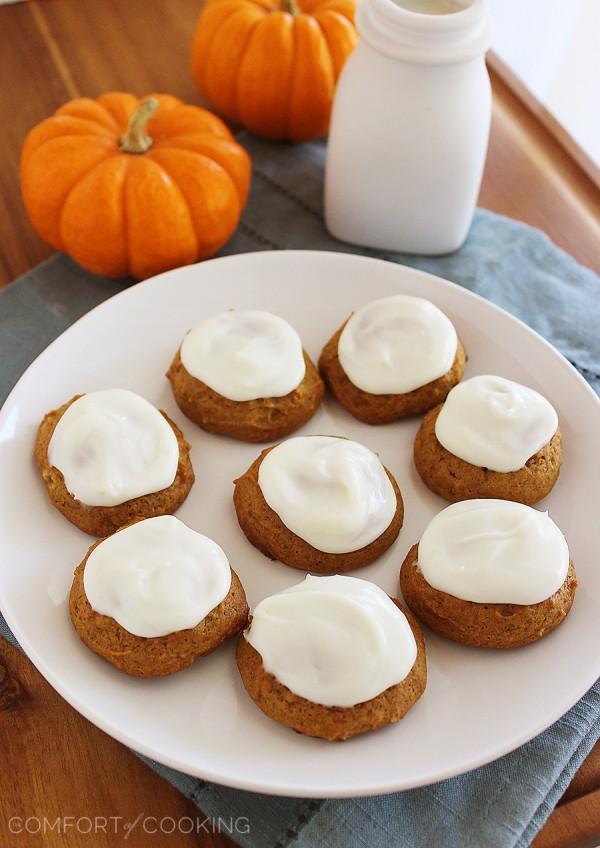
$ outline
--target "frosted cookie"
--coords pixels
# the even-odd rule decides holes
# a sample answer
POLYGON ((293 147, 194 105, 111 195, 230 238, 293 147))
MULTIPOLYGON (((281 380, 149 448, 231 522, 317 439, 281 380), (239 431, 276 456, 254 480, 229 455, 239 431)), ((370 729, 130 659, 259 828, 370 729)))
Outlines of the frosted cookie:
POLYGON ((228 310, 201 322, 186 335, 167 373, 176 402, 185 415, 206 430, 251 442, 271 441, 282 437, 299 428, 311 418, 320 404, 324 393, 324 386, 296 331, 282 318, 263 311, 228 310))
POLYGON ((478 647, 505 648, 517 647, 536 641, 557 627, 571 610, 577 582, 565 537, 547 514, 519 503, 494 499, 475 499, 452 504, 434 517, 427 527, 419 543, 411 548, 401 568, 400 585, 404 599, 416 616, 433 630, 446 638, 478 647))
POLYGON ((234 503, 239 524, 249 541, 268 556, 296 568, 321 573, 335 573, 367 565, 384 553, 396 539, 402 525, 404 512, 402 497, 396 481, 374 453, 361 444, 344 438, 328 436, 308 436, 292 438, 263 452, 244 474, 234 482, 234 503))
POLYGON ((427 678, 424 640, 417 622, 379 587, 365 580, 336 575, 327 577, 307 576, 303 582, 260 602, 254 610, 249 628, 240 636, 237 649, 237 663, 244 686, 254 702, 269 717, 301 733, 330 740, 343 740, 400 720, 423 694, 427 678))
POLYGON ((215 650, 224 640, 237 634, 247 624, 248 608, 243 587, 223 551, 214 541, 192 530, 173 516, 160 516, 131 524, 111 536, 92 545, 81 564, 76 569, 70 595, 70 616, 79 636, 90 649, 127 674, 139 676, 161 676, 174 673, 192 664, 194 660, 215 650))
POLYGON ((513 500, 526 504, 534 504, 550 492, 557 480, 563 460, 562 441, 556 412, 550 403, 536 391, 502 377, 485 375, 466 380, 450 392, 444 404, 435 408, 425 416, 414 442, 414 461, 421 478, 432 491, 450 501, 487 497, 513 500))
POLYGON ((403 295, 394 295, 366 304, 355 311, 324 347, 319 360, 319 370, 331 392, 339 403, 356 418, 370 424, 384 424, 406 416, 424 413, 446 398, 448 391, 462 379, 467 356, 451 321, 432 303, 422 298, 403 295))
POLYGON ((174 512, 185 500, 194 481, 194 473, 190 459, 190 447, 177 425, 143 398, 129 391, 114 388, 76 396, 59 408, 45 415, 38 431, 34 454, 51 503, 70 521, 83 531, 96 536, 105 537, 135 518, 148 517, 174 512))

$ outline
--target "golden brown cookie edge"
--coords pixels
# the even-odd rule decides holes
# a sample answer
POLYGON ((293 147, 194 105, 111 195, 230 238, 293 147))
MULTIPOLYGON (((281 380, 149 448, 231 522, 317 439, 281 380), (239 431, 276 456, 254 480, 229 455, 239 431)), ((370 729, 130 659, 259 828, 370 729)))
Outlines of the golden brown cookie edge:
POLYGON ((166 375, 171 385, 175 401, 183 413, 191 420, 206 431, 253 443, 272 441, 282 438, 300 428, 315 414, 324 396, 325 387, 310 357, 303 351, 306 369, 304 378, 298 387, 287 395, 277 398, 266 398, 237 402, 224 397, 196 378, 189 374, 183 365, 178 349, 166 375))
POLYGON ((425 416, 415 438, 413 452, 415 466, 422 480, 430 490, 449 501, 454 502, 477 498, 497 498, 532 505, 544 498, 552 490, 559 476, 563 458, 561 432, 557 430, 550 442, 531 457, 523 468, 513 472, 500 472, 473 465, 449 452, 438 440, 435 433, 435 424, 443 404, 439 404, 425 416))
POLYGON ((130 633, 111 617, 94 612, 86 596, 83 577, 86 564, 91 553, 103 540, 97 540, 88 550, 83 560, 75 570, 69 597, 69 613, 74 627, 81 640, 88 648, 118 669, 132 676, 153 677, 173 674, 188 667, 199 657, 211 653, 225 640, 238 634, 246 626, 249 610, 244 589, 236 572, 231 568, 231 585, 227 596, 196 627, 155 638, 140 637, 130 633))
POLYGON ((458 339, 456 356, 450 370, 439 378, 408 393, 378 395, 367 392, 354 385, 343 369, 338 357, 338 342, 347 320, 325 345, 319 358, 318 367, 328 389, 335 398, 349 413, 362 422, 373 425, 386 424, 408 416, 423 414, 445 399, 450 390, 459 383, 462 378, 468 357, 460 339, 458 339))
POLYGON ((527 605, 490 603, 483 604, 461 599, 434 588, 425 579, 418 566, 418 545, 413 545, 402 564, 400 572, 400 588, 405 602, 419 620, 440 635, 453 641, 476 647, 505 649, 521 647, 536 641, 554 630, 567 616, 571 608, 577 586, 574 564, 570 562, 567 576, 561 587, 549 598, 537 604, 527 605))
POLYGON ((384 467, 395 493, 397 501, 396 511, 390 524, 380 536, 368 545, 356 551, 340 554, 327 553, 318 550, 290 530, 265 500, 258 482, 258 475, 261 462, 275 446, 263 450, 243 475, 234 481, 234 504, 239 525, 249 541, 265 555, 297 569, 322 574, 332 574, 344 572, 370 564, 383 555, 398 537, 404 519, 404 506, 402 496, 396 480, 389 470, 384 467))
POLYGON ((236 654, 237 663, 243 685, 252 701, 270 718, 302 734, 332 741, 345 741, 356 735, 375 730, 387 724, 395 723, 402 719, 419 699, 425 690, 427 681, 427 668, 424 636, 416 619, 396 598, 391 599, 407 617, 417 645, 417 657, 411 670, 404 680, 381 693, 374 698, 351 707, 330 707, 315 703, 295 694, 264 669, 261 656, 245 639, 244 633, 240 633, 236 654))
POLYGON ((34 450, 34 457, 51 504, 73 524, 83 531, 93 536, 106 537, 136 518, 145 518, 174 513, 184 502, 195 480, 195 476, 190 457, 190 446, 180 429, 163 410, 159 410, 175 434, 179 450, 179 460, 175 478, 171 486, 158 492, 138 497, 112 507, 86 505, 73 497, 66 487, 62 473, 48 462, 48 446, 57 423, 70 405, 84 395, 78 394, 57 409, 46 413, 38 429, 34 450))

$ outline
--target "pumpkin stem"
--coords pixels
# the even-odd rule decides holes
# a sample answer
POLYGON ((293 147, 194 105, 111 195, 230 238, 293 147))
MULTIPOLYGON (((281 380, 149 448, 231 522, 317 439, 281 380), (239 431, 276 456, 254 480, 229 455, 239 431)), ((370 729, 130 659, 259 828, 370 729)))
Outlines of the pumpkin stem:
POLYGON ((158 106, 158 99, 151 97, 141 103, 131 116, 126 132, 120 138, 120 150, 124 152, 137 154, 146 152, 153 145, 153 139, 147 134, 146 129, 147 122, 154 114, 158 106))
POLYGON ((298 4, 295 0, 280 0, 281 6, 281 10, 290 14, 294 16, 302 14, 302 11, 298 4))

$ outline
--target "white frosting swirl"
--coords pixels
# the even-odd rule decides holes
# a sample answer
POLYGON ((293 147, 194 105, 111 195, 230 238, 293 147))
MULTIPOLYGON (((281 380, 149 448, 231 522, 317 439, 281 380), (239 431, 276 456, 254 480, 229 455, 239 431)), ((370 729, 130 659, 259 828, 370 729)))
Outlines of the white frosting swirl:
POLYGON ((319 550, 328 553, 341 553, 354 551, 365 547, 381 535, 391 523, 397 508, 397 500, 393 487, 379 458, 365 446, 351 440, 328 436, 309 436, 292 438, 273 448, 260 463, 258 482, 266 502, 292 532, 319 550))
POLYGON ((227 557, 219 545, 207 537, 192 530, 175 517, 169 515, 146 519, 119 531, 101 542, 90 554, 84 570, 84 589, 90 604, 96 612, 111 617, 132 634, 143 637, 157 637, 194 627, 225 599, 231 584, 231 571, 227 557))
POLYGON ((422 298, 403 295, 395 295, 371 302, 356 310, 345 325, 338 342, 338 357, 344 372, 357 387, 372 394, 404 394, 436 380, 450 370, 455 359, 458 341, 455 328, 447 316, 432 303, 422 298))
POLYGON ((548 598, 558 590, 566 578, 569 565, 569 550, 563 534, 547 514, 519 503, 496 499, 473 499, 450 505, 433 518, 423 534, 418 547, 418 566, 427 582, 434 588, 464 600, 485 603, 536 604, 548 598))
POLYGON ((370 699, 404 680, 413 667, 417 654, 416 641, 406 617, 381 588, 365 580, 340 575, 321 577, 308 575, 303 582, 261 601, 254 610, 251 625, 244 636, 261 656, 264 668, 294 693, 315 703, 330 706, 350 707, 370 699))
POLYGON ((270 397, 282 397, 296 389, 305 377, 305 364, 300 337, 290 324, 283 319, 268 312, 227 310, 205 320, 188 332, 182 343, 180 354, 183 365, 188 372, 224 397, 238 402, 270 397))
POLYGON ((500 472, 515 472, 525 466, 526 462, 552 439, 558 427, 558 418, 555 409, 542 395, 532 389, 498 376, 482 375, 464 381, 451 390, 436 420, 435 431, 437 439, 445 448, 456 456, 474 465, 500 472))
POLYGON ((65 486, 74 497, 86 505, 110 507, 169 487, 175 479, 179 458, 179 449, 176 437, 171 427, 160 412, 145 399, 130 391, 117 389, 92 392, 84 395, 71 404, 57 423, 48 447, 48 462, 63 474, 65 486))

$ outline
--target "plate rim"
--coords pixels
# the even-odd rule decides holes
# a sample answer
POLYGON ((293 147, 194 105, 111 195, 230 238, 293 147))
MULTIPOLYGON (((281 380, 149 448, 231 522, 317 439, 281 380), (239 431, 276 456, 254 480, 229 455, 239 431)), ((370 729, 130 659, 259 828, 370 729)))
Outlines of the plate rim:
MULTIPOLYGON (((435 285, 453 288, 456 293, 518 324, 553 356, 593 401, 600 415, 600 399, 575 366, 553 345, 521 319, 481 295, 436 274, 389 260, 341 251, 297 250, 265 250, 227 255, 169 270, 129 286, 102 301, 72 323, 41 351, 23 372, 9 393, 0 410, 0 429, 4 423, 20 386, 41 357, 45 356, 69 332, 107 304, 122 298, 137 297, 140 290, 161 284, 166 277, 198 271, 208 264, 234 263, 241 260, 261 261, 268 257, 277 261, 302 257, 301 261, 339 260, 392 266, 417 277, 433 280, 435 285)), ((81 703, 77 693, 69 686, 64 686, 23 634, 6 601, 3 583, 0 579, 0 608, 9 627, 26 655, 46 681, 75 709, 93 724, 132 750, 166 766, 208 781, 238 789, 266 794, 303 798, 314 798, 314 789, 307 785, 295 785, 293 793, 264 778, 256 779, 226 777, 202 763, 193 768, 177 758, 157 752, 149 745, 131 736, 101 714, 81 703)), ((597 680, 598 673, 582 673, 579 686, 571 689, 558 708, 553 708, 550 720, 547 715, 525 731, 513 736, 509 743, 487 749, 477 756, 464 757, 452 767, 437 772, 434 778, 426 775, 417 779, 406 778, 378 785, 369 784, 342 791, 318 792, 321 798, 346 798, 387 794, 427 785, 460 775, 489 763, 515 750, 547 729, 572 708, 597 680)))

